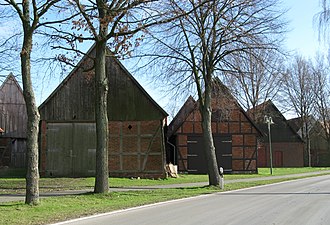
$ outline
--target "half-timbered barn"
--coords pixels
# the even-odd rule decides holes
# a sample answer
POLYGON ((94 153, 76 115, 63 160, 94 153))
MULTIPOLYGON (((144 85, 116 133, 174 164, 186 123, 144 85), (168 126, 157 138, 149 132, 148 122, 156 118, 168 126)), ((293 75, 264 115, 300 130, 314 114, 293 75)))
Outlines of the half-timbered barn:
MULTIPOLYGON (((262 134, 225 86, 221 83, 219 79, 216 79, 213 84, 212 103, 212 130, 217 159, 219 167, 223 167, 225 173, 257 173, 257 137, 262 134)), ((179 172, 186 172, 194 174, 204 174, 208 172, 203 150, 203 144, 201 119, 201 115, 199 111, 199 103, 190 96, 174 118, 168 127, 168 131, 167 136, 170 143, 168 146, 168 161, 177 164, 179 172)))
MULTIPOLYGON (((165 156, 164 128, 166 121, 167 113, 156 103, 116 58, 110 56, 109 51, 106 60, 106 71, 109 81, 108 104, 109 132, 109 170, 111 176, 124 177, 146 177, 155 178, 164 177, 165 173, 164 168, 166 162, 165 156)), ((94 52, 92 48, 78 65, 63 81, 49 97, 39 108, 41 116, 41 141, 40 145, 41 157, 41 174, 47 176, 91 176, 95 174, 96 133, 95 118, 95 94, 93 60, 94 52)))
POLYGON ((0 156, 0 167, 6 166, 11 167, 19 168, 25 166, 26 138, 26 133, 27 117, 26 106, 22 90, 20 86, 15 78, 13 74, 9 74, 5 80, 2 84, 0 88, 0 156))
POLYGON ((269 134, 268 128, 268 124, 265 123, 265 116, 272 118, 273 124, 270 125, 271 138, 272 150, 272 162, 274 167, 300 167, 304 166, 303 154, 304 150, 304 142, 294 129, 279 110, 273 103, 270 99, 252 109, 248 110, 249 115, 252 117, 259 128, 263 133, 263 136, 260 140, 260 145, 258 149, 258 167, 268 167, 270 164, 269 134))

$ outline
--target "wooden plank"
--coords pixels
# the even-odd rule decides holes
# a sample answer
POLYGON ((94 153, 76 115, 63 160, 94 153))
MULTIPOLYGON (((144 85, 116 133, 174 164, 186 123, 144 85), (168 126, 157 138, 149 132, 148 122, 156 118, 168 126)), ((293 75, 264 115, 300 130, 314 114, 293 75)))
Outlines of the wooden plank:
MULTIPOLYGON (((108 105, 109 119, 113 121, 138 120, 158 120, 162 119, 166 116, 159 106, 154 103, 142 88, 128 72, 115 60, 108 56, 107 61, 107 72, 109 80, 109 86, 108 105)), ((94 121, 95 115, 95 100, 94 71, 83 71, 80 69, 76 69, 60 86, 56 91, 40 108, 41 120, 63 120, 69 121, 73 120, 94 121)), ((85 58, 81 64, 82 68, 89 60, 85 58)))
POLYGON ((91 176, 95 175, 96 159, 96 128, 95 123, 73 123, 73 153, 72 158, 73 166, 72 164, 73 170, 73 176, 84 176, 88 175, 91 176))
POLYGON ((20 87, 15 78, 10 74, 2 85, 0 89, 0 127, 5 130, 4 136, 8 137, 17 138, 26 138, 26 128, 27 118, 26 107, 22 91, 20 87))
POLYGON ((72 124, 68 123, 47 123, 47 136, 46 169, 46 175, 51 176, 72 176, 72 157, 70 157, 72 153, 72 124))

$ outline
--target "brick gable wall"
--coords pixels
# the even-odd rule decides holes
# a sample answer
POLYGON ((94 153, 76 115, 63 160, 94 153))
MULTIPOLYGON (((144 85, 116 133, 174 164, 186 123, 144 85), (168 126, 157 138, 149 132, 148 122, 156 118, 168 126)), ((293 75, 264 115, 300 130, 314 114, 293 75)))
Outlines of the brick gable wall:
MULTIPOLYGON (((212 122, 212 129, 213 135, 231 135, 232 139, 232 165, 233 173, 238 172, 256 172, 257 164, 257 131, 238 107, 231 110, 227 120, 223 121, 213 115, 212 122)), ((176 133, 176 142, 178 153, 178 167, 181 172, 187 171, 188 166, 187 162, 188 156, 188 151, 187 136, 194 134, 198 134, 202 135, 201 115, 198 109, 195 109, 186 119, 176 133)))

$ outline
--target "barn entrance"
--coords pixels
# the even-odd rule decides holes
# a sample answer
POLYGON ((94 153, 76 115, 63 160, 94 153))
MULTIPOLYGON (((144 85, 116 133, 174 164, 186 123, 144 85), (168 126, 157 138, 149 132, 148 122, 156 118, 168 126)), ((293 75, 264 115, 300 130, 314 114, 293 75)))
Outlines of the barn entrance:
POLYGON ((283 167, 283 152, 281 151, 275 151, 275 155, 274 166, 277 167, 283 167))
POLYGON ((47 154, 46 161, 46 176, 65 176, 72 177, 85 176, 89 173, 92 177, 95 173, 96 134, 95 123, 47 123, 47 127, 46 154, 47 154))
MULTIPOLYGON (((206 161, 203 150, 203 138, 201 135, 195 136, 188 136, 187 140, 188 150, 188 173, 195 174, 207 174, 207 166, 206 161)), ((218 165, 219 167, 223 167, 226 173, 230 173, 232 170, 232 142, 231 135, 221 136, 214 136, 214 143, 216 150, 216 154, 218 165)))

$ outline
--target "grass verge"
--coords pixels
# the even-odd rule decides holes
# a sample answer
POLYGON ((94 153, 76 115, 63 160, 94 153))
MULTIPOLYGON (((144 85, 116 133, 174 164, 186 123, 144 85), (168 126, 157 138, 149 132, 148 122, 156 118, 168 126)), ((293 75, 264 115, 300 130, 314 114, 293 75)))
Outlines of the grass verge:
MULTIPOLYGON (((146 191, 112 192, 108 194, 91 194, 93 193, 79 195, 56 197, 50 197, 42 200, 40 205, 34 207, 26 205, 22 202, 16 202, 0 203, 0 224, 19 224, 47 224, 74 218, 101 213, 137 206, 153 203, 205 194, 209 194, 217 192, 240 189, 250 187, 268 184, 297 179, 299 178, 284 178, 286 179, 265 180, 261 181, 233 183, 225 185, 225 190, 220 190, 216 188, 208 187, 185 188, 167 189, 162 189, 146 191)), ((317 175, 307 176, 305 177, 312 177, 317 175)))
MULTIPOLYGON (((155 180, 149 179, 138 179, 116 178, 110 178, 109 181, 110 187, 121 187, 144 186, 164 185, 171 184, 189 183, 204 182, 208 181, 208 175, 189 175, 183 174, 178 178, 172 178, 155 180)), ((41 178, 39 185, 40 191, 41 193, 50 192, 70 190, 78 190, 93 189, 95 180, 92 176, 89 178, 41 178)), ((0 194, 25 194, 25 178, 0 178, 0 194)), ((330 167, 306 167, 302 168, 273 168, 273 175, 279 175, 296 174, 312 172, 326 170, 330 170, 330 167)), ((269 172, 269 168, 260 168, 257 174, 239 174, 225 175, 226 180, 240 179, 260 177, 266 177, 271 176, 269 172)))

